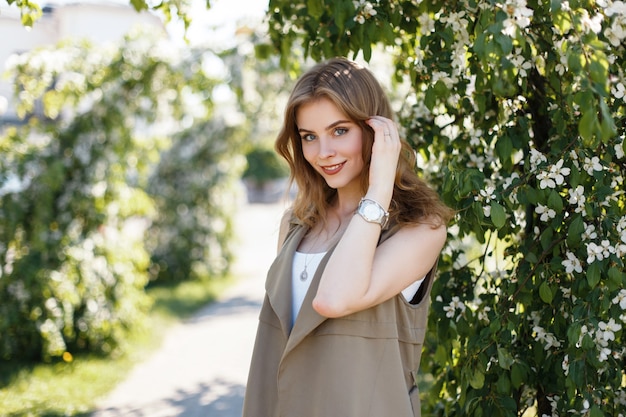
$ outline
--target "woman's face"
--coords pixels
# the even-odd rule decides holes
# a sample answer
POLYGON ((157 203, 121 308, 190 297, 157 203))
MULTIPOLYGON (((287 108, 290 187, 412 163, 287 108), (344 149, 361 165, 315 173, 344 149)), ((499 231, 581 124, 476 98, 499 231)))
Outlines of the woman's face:
POLYGON ((331 188, 338 189, 358 189, 360 185, 360 175, 364 167, 364 162, 362 156, 362 131, 359 125, 350 120, 333 102, 326 98, 322 98, 300 106, 296 113, 296 121, 301 139, 303 153, 304 157, 309 163, 326 181, 331 188))

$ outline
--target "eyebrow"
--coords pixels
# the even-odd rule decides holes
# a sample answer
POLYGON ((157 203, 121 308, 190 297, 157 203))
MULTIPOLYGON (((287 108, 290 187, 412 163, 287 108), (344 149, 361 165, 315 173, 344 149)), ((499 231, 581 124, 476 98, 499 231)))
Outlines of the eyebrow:
MULTIPOLYGON (((348 120, 339 120, 334 122, 325 128, 324 130, 330 130, 335 127, 342 124, 353 123, 352 121, 348 120)), ((301 133, 305 132, 306 133, 314 133, 313 131, 306 129, 302 128, 298 128, 298 132, 301 133)))

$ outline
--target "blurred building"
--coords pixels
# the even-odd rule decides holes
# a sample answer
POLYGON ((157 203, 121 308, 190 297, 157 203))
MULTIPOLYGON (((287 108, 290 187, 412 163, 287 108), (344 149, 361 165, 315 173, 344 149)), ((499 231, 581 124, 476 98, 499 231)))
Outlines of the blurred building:
MULTIPOLYGON (((38 47, 53 45, 64 39, 73 38, 84 38, 96 43, 100 43, 118 40, 136 25, 148 25, 166 34, 165 26, 159 17, 149 12, 137 12, 128 3, 116 3, 109 1, 91 1, 93 2, 57 3, 42 4, 43 16, 30 28, 24 27, 21 22, 19 11, 16 7, 8 6, 0 6, 0 75, 4 73, 7 60, 12 54, 23 53, 38 47)), ((17 122, 17 118, 12 103, 12 86, 5 78, 0 76, 0 127, 3 121, 17 122)))

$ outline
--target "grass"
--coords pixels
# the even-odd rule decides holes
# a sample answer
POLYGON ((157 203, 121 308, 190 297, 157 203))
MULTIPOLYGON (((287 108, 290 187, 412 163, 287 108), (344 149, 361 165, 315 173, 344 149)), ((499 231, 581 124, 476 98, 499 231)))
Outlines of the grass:
POLYGON ((66 358, 50 364, 13 362, 0 362, 0 417, 59 417, 63 416, 86 417, 93 411, 96 401, 104 396, 123 380, 135 364, 139 362, 159 346, 168 327, 180 320, 190 316, 208 303, 214 301, 232 281, 232 279, 204 282, 184 282, 177 285, 155 286, 147 290, 154 302, 145 330, 134 333, 120 356, 104 358, 92 355, 84 355, 66 358))

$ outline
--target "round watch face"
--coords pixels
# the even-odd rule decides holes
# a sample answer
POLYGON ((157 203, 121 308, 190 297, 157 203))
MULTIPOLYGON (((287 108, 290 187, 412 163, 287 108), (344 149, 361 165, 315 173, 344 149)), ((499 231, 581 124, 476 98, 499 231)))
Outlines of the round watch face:
POLYGON ((363 212, 366 217, 371 220, 375 221, 379 221, 383 214, 382 214, 380 210, 376 205, 372 204, 366 204, 363 208, 363 212))

